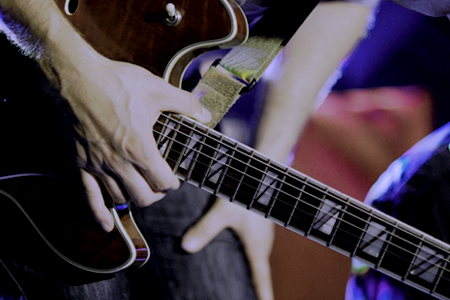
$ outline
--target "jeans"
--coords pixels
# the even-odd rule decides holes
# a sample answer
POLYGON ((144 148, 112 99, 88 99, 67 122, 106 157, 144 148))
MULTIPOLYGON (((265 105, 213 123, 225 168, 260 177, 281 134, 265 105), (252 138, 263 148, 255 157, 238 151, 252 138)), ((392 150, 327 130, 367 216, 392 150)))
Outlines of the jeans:
MULTIPOLYGON (((247 260, 239 240, 231 230, 225 230, 204 249, 196 254, 187 254, 180 247, 181 238, 188 228, 195 223, 210 206, 213 200, 210 194, 185 183, 180 190, 169 192, 166 198, 147 208, 141 209, 132 207, 135 219, 151 248, 151 257, 148 263, 139 269, 131 269, 110 275, 92 274, 69 265, 48 248, 29 223, 17 209, 8 211, 5 203, 1 202, 0 233, 0 299, 19 299, 23 293, 29 299, 219 299, 256 299, 247 260)), ((3 141, 0 147, 0 176, 31 172, 72 176, 76 171, 71 154, 71 149, 61 129, 59 117, 54 101, 42 90, 37 82, 38 73, 35 64, 18 53, 4 38, 0 38, 0 44, 5 62, 0 77, 0 135, 3 141)), ((40 199, 44 206, 46 199, 40 199)))
POLYGON ((55 255, 34 253, 27 259, 38 259, 41 254, 47 258, 39 262, 23 263, 18 258, 4 255, 3 262, 13 276, 28 299, 146 299, 256 299, 249 268, 241 243, 231 230, 224 230, 203 250, 195 254, 187 254, 180 247, 181 238, 186 229, 201 216, 203 211, 208 208, 211 201, 209 194, 185 183, 181 189, 170 193, 161 201, 145 209, 133 208, 133 215, 142 232, 149 244, 151 251, 151 258, 142 268, 126 270, 112 275, 96 275, 76 270, 69 266, 53 267, 62 263, 55 255))

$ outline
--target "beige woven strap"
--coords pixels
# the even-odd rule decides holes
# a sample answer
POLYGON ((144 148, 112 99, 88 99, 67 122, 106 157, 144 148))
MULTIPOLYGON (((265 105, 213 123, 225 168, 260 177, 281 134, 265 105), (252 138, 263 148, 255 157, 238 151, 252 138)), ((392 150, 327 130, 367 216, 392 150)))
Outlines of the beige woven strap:
POLYGON ((320 0, 304 0, 300 2, 297 0, 286 0, 271 8, 255 26, 251 31, 249 39, 243 44, 234 48, 223 58, 218 66, 213 65, 206 73, 193 91, 197 95, 201 95, 200 102, 213 114, 213 120, 207 125, 214 128, 221 119, 241 95, 243 91, 251 89, 260 78, 273 59, 277 56, 287 42, 310 13, 320 0), (286 10, 286 7, 297 7, 296 14, 291 16, 286 10))
POLYGON ((263 73, 273 60, 280 52, 283 48, 283 39, 280 37, 275 37, 255 36, 249 38, 247 42, 240 46, 235 47, 221 60, 220 65, 225 69, 243 80, 248 84, 250 84, 254 81, 259 80, 263 73))
POLYGON ((213 117, 212 121, 208 124, 211 128, 215 127, 222 118, 245 90, 249 89, 261 76, 270 63, 282 49, 282 38, 250 37, 247 42, 240 46, 235 47, 223 58, 218 66, 214 65, 207 71, 193 91, 197 95, 201 95, 200 102, 212 113, 213 117))
POLYGON ((212 120, 208 125, 209 127, 214 128, 239 97, 242 90, 247 85, 221 72, 213 65, 205 74, 195 88, 193 93, 201 96, 199 100, 203 106, 207 108, 212 114, 212 120))

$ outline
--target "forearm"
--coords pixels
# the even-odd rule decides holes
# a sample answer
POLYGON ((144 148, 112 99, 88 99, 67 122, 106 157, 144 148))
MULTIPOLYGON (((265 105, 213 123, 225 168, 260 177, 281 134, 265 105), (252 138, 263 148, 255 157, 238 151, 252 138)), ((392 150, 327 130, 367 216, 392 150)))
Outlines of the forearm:
POLYGON ((282 75, 275 82, 270 82, 269 91, 259 129, 256 148, 273 159, 283 162, 296 141, 300 133, 306 124, 314 107, 314 101, 325 82, 342 59, 354 46, 364 33, 367 15, 372 8, 363 5, 337 2, 319 4, 297 32, 284 50, 282 75))
POLYGON ((93 57, 98 55, 83 39, 61 13, 54 0, 0 0, 2 19, 1 30, 29 56, 33 58, 39 63, 46 74, 54 84, 58 84, 56 76, 64 76, 64 72, 69 69, 84 66, 88 66, 93 57))
POLYGON ((89 204, 95 217, 107 232, 115 226, 111 214, 103 198, 103 186, 107 190, 115 202, 121 204, 132 201, 143 208, 162 198, 167 190, 179 188, 179 181, 160 153, 151 130, 162 112, 169 111, 187 116, 206 124, 211 121, 211 114, 201 106, 196 96, 172 86, 146 69, 135 64, 107 59, 90 47, 66 19, 53 0, 0 0, 0 5, 4 22, 3 29, 10 38, 37 60, 58 93, 54 94, 65 114, 63 120, 72 135, 76 152, 76 160, 89 204))

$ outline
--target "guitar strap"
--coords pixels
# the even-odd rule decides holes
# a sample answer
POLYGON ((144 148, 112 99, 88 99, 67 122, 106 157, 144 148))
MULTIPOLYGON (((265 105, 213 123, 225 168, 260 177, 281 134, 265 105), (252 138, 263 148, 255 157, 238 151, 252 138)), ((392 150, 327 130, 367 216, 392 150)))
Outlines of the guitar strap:
POLYGON ((201 95, 200 102, 214 115, 212 120, 207 126, 214 128, 220 120, 237 100, 242 93, 250 91, 272 61, 279 53, 311 12, 321 0, 291 0, 285 1, 279 0, 270 7, 261 19, 250 31, 248 40, 240 46, 235 47, 218 63, 212 65, 199 82, 193 92, 197 95, 201 95))

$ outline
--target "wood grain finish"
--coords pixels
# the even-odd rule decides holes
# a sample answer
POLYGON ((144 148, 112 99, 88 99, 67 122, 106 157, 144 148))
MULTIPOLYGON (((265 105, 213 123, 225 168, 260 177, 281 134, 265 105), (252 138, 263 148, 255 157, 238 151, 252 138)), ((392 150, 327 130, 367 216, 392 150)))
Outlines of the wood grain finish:
MULTIPOLYGON (((171 1, 180 12, 183 20, 176 26, 170 27, 164 23, 166 1, 132 0, 79 0, 79 7, 73 15, 66 15, 70 22, 80 31, 87 41, 100 53, 112 59, 134 63, 146 68, 154 74, 163 77, 167 66, 176 55, 185 52, 182 56, 177 57, 182 60, 175 66, 171 72, 172 79, 167 80, 176 86, 180 85, 179 81, 187 64, 206 47, 224 47, 223 42, 229 47, 243 42, 247 36, 247 25, 243 13, 233 1, 205 0, 199 5, 198 1, 186 0, 175 0, 171 1), (236 23, 229 15, 238 14, 236 23)), ((64 13, 65 0, 56 0, 59 7, 64 13)))

